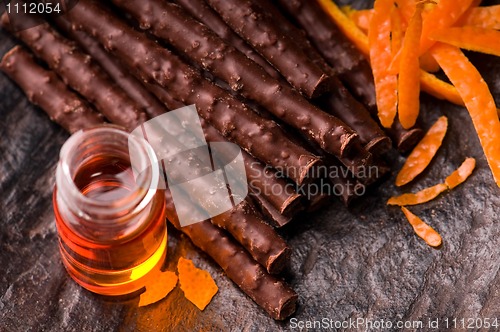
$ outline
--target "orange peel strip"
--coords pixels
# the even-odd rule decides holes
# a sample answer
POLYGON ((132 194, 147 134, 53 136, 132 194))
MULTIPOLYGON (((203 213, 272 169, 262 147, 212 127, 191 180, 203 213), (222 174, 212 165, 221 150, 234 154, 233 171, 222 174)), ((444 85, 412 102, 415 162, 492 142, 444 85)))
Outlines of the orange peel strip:
POLYGON ((323 9, 337 25, 344 35, 354 43, 362 53, 366 55, 369 54, 368 44, 368 40, 366 36, 356 25, 349 17, 345 15, 342 11, 333 1, 329 0, 317 0, 320 5, 323 9))
MULTIPOLYGON (((441 80, 434 75, 423 70, 420 70, 420 79, 421 89, 426 92, 439 99, 444 99, 448 101, 458 105, 463 106, 464 104, 458 92, 454 86, 448 83, 441 80)), ((361 49, 369 49, 367 36, 360 30, 358 29, 361 34, 356 34, 356 36, 347 36, 355 45, 362 44, 365 46, 361 49)), ((344 24, 344 22, 336 22, 340 28, 340 24, 344 24)), ((350 24, 343 28, 349 28, 350 24)), ((365 56, 369 57, 369 54, 365 54, 365 56)))
POLYGON ((396 178, 396 185, 401 186, 410 182, 422 172, 429 164, 435 155, 441 145, 447 130, 448 125, 448 121, 446 117, 442 116, 435 122, 422 139, 413 150, 408 157, 405 163, 396 178))
POLYGON ((408 129, 414 126, 419 114, 420 102, 420 85, 419 72, 420 68, 419 57, 419 51, 418 47, 422 31, 422 16, 423 4, 419 3, 416 10, 409 23, 406 31, 401 50, 401 56, 398 83, 398 110, 399 120, 404 129, 408 129))
POLYGON ((500 5, 493 5, 495 6, 476 7, 471 9, 465 16, 462 21, 462 25, 470 26, 474 26, 498 30, 500 29, 500 5))
POLYGON ((146 306, 150 304, 156 303, 164 298, 174 289, 176 285, 178 280, 177 276, 174 272, 166 271, 155 274, 155 278, 146 287, 146 291, 140 295, 139 303, 139 307, 146 306))
POLYGON ((440 194, 448 189, 451 190, 465 181, 473 172, 476 163, 474 158, 467 158, 457 170, 456 170, 446 178, 445 183, 441 183, 431 187, 422 190, 416 193, 408 193, 390 198, 387 203, 389 205, 396 205, 401 206, 422 204, 430 201, 437 197, 440 194))
POLYGON ((461 97, 456 88, 452 85, 438 78, 434 75, 425 71, 421 70, 420 73, 420 77, 421 89, 426 92, 439 99, 443 99, 453 103, 460 106, 464 106, 464 103, 461 97))
POLYGON ((442 239, 438 232, 431 227, 423 221, 417 216, 404 207, 401 208, 407 219, 412 226, 416 234, 426 242, 429 246, 434 247, 439 247, 442 243, 442 239))
POLYGON ((444 29, 433 32, 430 36, 431 39, 459 47, 460 48, 498 56, 500 56, 500 31, 478 27, 470 26, 466 26, 464 27, 456 27, 444 29))
POLYGON ((382 125, 387 128, 391 127, 397 112, 397 76, 388 72, 388 68, 392 59, 390 34, 391 36, 391 25, 390 14, 394 4, 392 0, 376 0, 374 10, 371 21, 368 36, 370 51, 370 60, 374 78, 379 119, 382 125))
POLYGON ((207 271, 196 268, 191 260, 185 259, 181 257, 178 262, 177 268, 179 275, 180 288, 183 291, 186 298, 201 310, 203 310, 210 302, 213 297, 217 292, 218 288, 215 282, 207 271))
POLYGON ((388 200, 387 205, 396 205, 401 206, 412 205, 416 205, 428 202, 432 200, 448 189, 447 185, 443 184, 437 184, 437 185, 424 189, 416 193, 407 193, 396 197, 392 197, 388 200))
POLYGON ((366 33, 369 29, 369 26, 373 11, 374 10, 368 9, 366 10, 352 10, 348 13, 348 17, 353 21, 355 25, 366 33))
MULTIPOLYGON (((475 0, 440 0, 434 7, 433 9, 427 12, 423 21, 420 45, 420 55, 425 53, 437 42, 429 38, 434 31, 450 27, 456 23, 469 9, 471 6, 475 5, 475 0)), ((401 60, 401 54, 397 54, 394 58, 390 66, 390 71, 393 72, 399 68, 399 63, 401 60)))
POLYGON ((422 32, 422 36, 420 46, 420 54, 422 54, 429 50, 435 43, 429 38, 433 31, 449 27, 459 20, 460 17, 474 4, 474 0, 440 0, 436 6, 426 16, 423 23, 422 32))
POLYGON ((472 173, 475 168, 476 162, 474 158, 467 158, 462 164, 461 166, 445 179, 445 184, 450 190, 456 187, 465 181, 472 173))
POLYGON ((468 110, 475 128, 485 155, 494 178, 500 188, 500 122, 493 97, 486 83, 472 63, 467 58, 458 47, 439 43, 432 48, 431 52, 460 94, 468 110))

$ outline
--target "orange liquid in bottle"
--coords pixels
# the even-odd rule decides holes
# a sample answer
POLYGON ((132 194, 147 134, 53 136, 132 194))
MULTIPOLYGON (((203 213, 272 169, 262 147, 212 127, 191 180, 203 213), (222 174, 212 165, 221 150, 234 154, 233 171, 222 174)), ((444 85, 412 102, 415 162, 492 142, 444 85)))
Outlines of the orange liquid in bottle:
MULTIPOLYGON (((59 235, 60 249, 64 265, 74 280, 88 290, 105 295, 124 295, 142 288, 150 277, 160 270, 165 258, 167 240, 164 193, 160 190, 155 193, 150 202, 137 213, 130 215, 117 215, 113 222, 94 220, 90 220, 77 216, 69 222, 60 211, 57 198, 57 187, 54 191, 54 208, 59 235)), ((73 182, 84 196, 100 202, 109 202, 111 207, 137 189, 130 163, 127 159, 119 155, 100 154, 83 163, 76 171, 73 182)))

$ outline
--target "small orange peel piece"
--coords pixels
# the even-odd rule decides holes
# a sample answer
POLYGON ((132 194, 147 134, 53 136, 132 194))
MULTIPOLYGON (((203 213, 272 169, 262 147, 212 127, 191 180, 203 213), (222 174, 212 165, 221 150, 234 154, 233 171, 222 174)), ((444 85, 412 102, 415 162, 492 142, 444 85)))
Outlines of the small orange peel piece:
POLYGON ((448 189, 447 184, 437 184, 437 185, 424 189, 416 193, 408 193, 398 196, 390 198, 387 203, 389 205, 405 206, 410 205, 416 205, 428 202, 434 199, 440 194, 448 189))
POLYGON ((431 39, 455 46, 463 49, 499 56, 500 56, 500 31, 485 28, 470 26, 463 27, 454 27, 435 31, 430 36, 431 39))
POLYGON ((493 97, 486 83, 479 72, 463 53, 460 49, 454 46, 441 43, 437 43, 431 50, 432 54, 455 87, 461 96, 470 115, 480 142, 496 183, 500 188, 500 122, 493 97))
POLYGON ((412 226, 416 234, 426 242, 429 246, 434 247, 439 247, 442 243, 442 239, 438 232, 431 227, 423 221, 417 216, 404 207, 401 208, 407 219, 412 226))
POLYGON ((417 4, 416 9, 408 25, 403 41, 401 49, 401 55, 399 65, 398 92, 398 110, 399 120, 404 129, 408 129, 414 126, 418 116, 420 107, 420 75, 419 48, 422 29, 422 18, 423 2, 417 4))
POLYGON ((448 121, 446 117, 442 116, 435 122, 422 139, 412 151, 396 178, 396 185, 401 186, 407 184, 417 177, 429 164, 435 155, 441 145, 447 131, 448 125, 448 121))
POLYGON ((430 201, 435 198, 440 194, 448 189, 450 190, 456 187, 465 181, 472 173, 476 164, 475 158, 467 158, 457 170, 456 170, 446 178, 445 183, 441 183, 431 187, 422 190, 416 193, 408 193, 390 198, 387 203, 389 205, 396 205, 401 206, 422 204, 430 201))
POLYGON ((173 272, 167 271, 155 274, 155 278, 146 286, 146 291, 140 295, 139 303, 139 307, 146 306, 157 302, 161 300, 167 296, 175 287, 178 280, 177 275, 173 272))
POLYGON ((474 158, 467 158, 462 164, 459 168, 446 178, 445 183, 448 188, 452 189, 456 187, 465 181, 472 173, 475 168, 476 162, 474 158))
POLYGON ((178 262, 177 268, 179 275, 180 288, 183 291, 186 298, 201 310, 204 310, 218 290, 218 288, 215 282, 208 272, 200 269, 196 268, 192 261, 181 257, 178 262))

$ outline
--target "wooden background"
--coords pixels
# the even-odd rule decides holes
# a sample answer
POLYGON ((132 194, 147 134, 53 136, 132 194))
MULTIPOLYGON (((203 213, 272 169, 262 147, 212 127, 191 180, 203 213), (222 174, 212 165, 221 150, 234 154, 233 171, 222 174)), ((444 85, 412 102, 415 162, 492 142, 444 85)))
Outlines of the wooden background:
MULTIPOLYGON (((431 249, 416 236, 398 208, 385 206, 387 198, 402 191, 393 186, 394 175, 348 210, 336 200, 321 212, 301 216, 281 232, 293 247, 292 264, 285 276, 299 294, 299 306, 294 317, 299 320, 330 319, 342 321, 361 317, 373 320, 416 320, 466 318, 500 318, 500 228, 499 223, 500 191, 494 184, 466 109, 439 101, 424 94, 422 98, 423 123, 427 127, 442 114, 449 117, 450 130, 437 156, 423 176, 415 184, 403 189, 414 191, 440 182, 470 155, 478 160, 477 170, 466 183, 434 201, 411 209, 438 230, 443 237, 444 245, 440 250, 431 249)), ((192 246, 188 240, 169 227, 168 269, 173 270, 178 256, 192 258, 197 265, 210 271, 219 286, 219 292, 203 313, 186 300, 178 287, 162 302, 143 308, 137 308, 138 298, 111 300, 92 294, 78 286, 69 278, 60 261, 51 200, 58 153, 68 135, 28 102, 22 92, 4 75, 0 74, 0 331, 221 331, 230 330, 255 331, 290 330, 290 321, 275 322, 236 287, 211 260, 192 246)), ((484 76, 500 106, 500 62, 498 58, 483 55, 469 54, 484 76)), ((15 41, 0 30, 0 57, 9 49, 15 41)), ((398 169, 405 159, 395 154, 388 158, 394 169, 398 169)))

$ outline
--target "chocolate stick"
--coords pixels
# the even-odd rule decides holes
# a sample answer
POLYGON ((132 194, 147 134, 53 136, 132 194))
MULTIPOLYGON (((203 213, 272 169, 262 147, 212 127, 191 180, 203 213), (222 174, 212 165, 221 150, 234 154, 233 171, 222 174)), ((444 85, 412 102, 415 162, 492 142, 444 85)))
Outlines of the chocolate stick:
MULTIPOLYGON (((378 119, 373 76, 368 62, 361 53, 342 33, 315 1, 301 0, 294 1, 278 0, 280 4, 297 22, 304 30, 316 48, 335 70, 341 80, 348 88, 367 108, 374 119, 378 119)), ((422 134, 421 129, 416 128, 404 130, 397 119, 393 128, 385 129, 399 150, 403 152, 412 148, 420 138, 422 134)), ((279 18, 273 10, 273 17, 279 18)), ((253 0, 262 3, 266 0, 253 0)), ((295 34, 296 38, 300 38, 300 34, 295 34)), ((281 27, 288 27, 281 23, 281 27)))
POLYGON ((309 98, 316 97, 329 90, 328 74, 324 72, 312 62, 308 58, 299 48, 293 47, 293 37, 284 35, 275 24, 273 20, 264 15, 249 1, 239 1, 227 0, 223 1, 215 0, 208 0, 207 2, 223 19, 229 26, 257 51, 271 63, 289 82, 293 86, 309 98))
POLYGON ((293 37, 296 47, 302 48, 307 56, 332 78, 332 87, 331 92, 321 97, 318 105, 324 110, 337 117, 343 121, 358 133, 363 144, 368 151, 375 154, 380 154, 390 150, 390 139, 387 137, 362 104, 358 102, 336 77, 334 69, 327 63, 310 42, 304 31, 296 27, 287 19, 282 14, 269 0, 250 0, 256 5, 260 7, 262 11, 272 18, 284 33, 293 37))
MULTIPOLYGON (((291 221, 291 217, 303 209, 302 201, 302 197, 296 193, 293 185, 282 178, 279 178, 273 169, 264 165, 244 151, 242 151, 250 193, 255 199, 256 204, 261 207, 261 212, 273 221, 276 226, 280 227, 291 221)), ((148 87, 169 109, 176 109, 185 105, 177 101, 165 90, 154 84, 149 84, 148 87)), ((223 142, 227 140, 221 135, 208 123, 202 119, 202 124, 206 140, 210 142, 223 142)))
POLYGON ((210 123, 222 134, 231 141, 235 142, 252 155, 265 163, 284 170, 294 182, 301 184, 306 178, 312 167, 318 163, 319 159, 309 152, 289 140, 275 123, 261 118, 223 90, 207 81, 198 73, 169 51, 130 27, 118 18, 110 14, 95 1, 83 0, 66 14, 67 19, 73 24, 73 28, 81 29, 92 35, 113 54, 123 60, 129 69, 136 71, 143 81, 154 82, 169 90, 175 98, 185 104, 196 104, 200 115, 210 123), (281 146, 275 150, 274 146, 281 146))
POLYGON ((257 263, 249 256, 247 252, 237 244, 220 229, 207 221, 202 222, 183 227, 180 227, 178 220, 176 211, 169 191, 167 189, 166 194, 167 204, 166 208, 168 220, 178 229, 188 236, 195 245, 211 257, 224 271, 231 280, 270 315, 273 319, 282 320, 294 313, 298 296, 285 282, 270 275, 257 263))
POLYGON ((287 84, 283 84, 269 75, 259 66, 236 49, 229 45, 212 31, 202 24, 191 17, 178 5, 158 0, 149 0, 146 4, 132 0, 113 0, 114 4, 125 10, 139 22, 139 26, 146 27, 156 36, 166 41, 189 59, 228 83, 230 87, 245 97, 256 101, 266 108, 275 116, 284 122, 300 131, 310 139, 317 142, 324 150, 341 157, 349 148, 357 136, 349 127, 339 120, 315 107, 287 84))
POLYGON ((339 80, 333 91, 317 99, 316 102, 322 109, 339 118, 347 124, 357 132, 364 147, 367 151, 375 155, 379 155, 388 151, 391 147, 391 140, 387 137, 362 104, 355 100, 339 80))
MULTIPOLYGON (((380 128, 370 115, 350 94, 343 86, 339 80, 333 79, 331 83, 333 87, 330 91, 340 91, 332 96, 323 96, 324 105, 323 109, 336 116, 347 124, 357 132, 368 151, 376 153, 381 153, 387 151, 390 142, 386 136, 382 133, 380 128)), ((299 29, 289 22, 271 2, 266 0, 252 0, 253 3, 258 6, 274 20, 279 27, 287 35, 292 36, 297 47, 302 49, 311 61, 333 78, 336 74, 335 71, 326 63, 324 59, 311 44, 307 38, 304 31, 299 29)))
POLYGON ((181 6, 193 17, 204 24, 208 27, 228 43, 244 54, 250 59, 262 67, 268 74, 277 79, 281 79, 281 75, 263 58, 257 53, 242 39, 233 31, 228 26, 212 8, 208 6, 204 0, 174 0, 173 2, 181 6))
MULTIPOLYGON (((15 36, 22 40, 33 51, 35 55, 43 60, 62 78, 64 82, 91 102, 109 120, 130 130, 134 128, 146 120, 146 116, 126 94, 114 84, 110 78, 94 62, 90 61, 89 56, 81 52, 74 43, 64 38, 46 23, 42 23, 31 28, 14 32, 15 36)), ((25 23, 30 20, 37 20, 33 15, 12 15, 13 20, 9 23, 9 18, 5 12, 1 18, 2 26, 8 30, 13 30, 21 22, 25 23)))
MULTIPOLYGON (((266 200, 266 205, 269 204, 275 209, 278 214, 287 216, 282 218, 274 217, 273 218, 284 224, 291 220, 289 216, 293 216, 303 208, 301 201, 301 196, 296 193, 293 185, 284 179, 278 177, 274 169, 266 166, 256 159, 244 151, 242 151, 247 178, 249 185, 249 189, 254 189, 263 200, 266 200)), ((169 109, 175 109, 185 106, 176 100, 164 89, 154 84, 148 84, 148 89, 154 93, 169 109)), ((201 119, 202 124, 206 140, 210 142, 223 142, 227 140, 221 135, 205 120, 201 119)))
MULTIPOLYGON (((268 167, 243 151, 243 156, 247 178, 249 186, 255 190, 283 215, 292 216, 299 212, 303 207, 301 204, 301 196, 297 193, 293 184, 288 182, 284 179, 278 177, 276 173, 272 168, 268 167)), ((202 121, 202 124, 206 139, 211 142, 222 142, 226 141, 216 130, 207 123, 202 121)))
POLYGON ((30 101, 34 104, 41 107, 49 116, 51 120, 59 124, 69 132, 73 133, 81 129, 91 128, 105 122, 100 114, 95 112, 89 104, 76 94, 68 89, 66 85, 59 78, 56 74, 51 71, 46 70, 36 63, 33 57, 30 53, 20 46, 16 46, 5 54, 0 64, 0 69, 8 75, 12 80, 16 82, 25 93, 30 101))
POLYGON ((285 241, 281 238, 271 226, 265 222, 259 212, 255 210, 253 203, 248 198, 228 211, 211 218, 213 224, 229 232, 234 238, 239 243, 250 253, 253 259, 265 267, 268 273, 273 274, 279 274, 288 264, 291 252, 285 241))
MULTIPOLYGON (((260 215, 255 209, 247 198, 231 210, 214 217, 211 220, 213 224, 226 230, 248 251, 255 260, 264 266, 269 273, 274 274, 280 273, 287 264, 290 256, 290 250, 280 236, 268 225, 264 221, 260 215)), ((167 108, 174 109, 184 106, 173 98, 166 90, 154 84, 149 84, 148 87, 160 100, 164 101, 167 108)), ((209 142, 228 142, 215 129, 208 124, 205 120, 201 119, 206 139, 209 142)), ((289 211, 297 210, 300 196, 295 193, 290 203, 283 201, 283 208, 289 211)), ((252 160, 259 164, 261 164, 246 153, 242 151, 244 159, 246 173, 248 178, 249 174, 248 162, 252 160)), ((262 174, 254 174, 258 181, 262 174)))
POLYGON ((153 118, 164 113, 165 108, 160 101, 156 98, 146 89, 142 83, 129 73, 125 67, 121 65, 117 59, 113 59, 110 54, 105 51, 97 41, 84 32, 71 29, 71 24, 62 16, 55 16, 53 19, 59 29, 65 33, 70 38, 77 42, 80 47, 95 60, 124 92, 132 99, 136 102, 139 107, 145 111, 149 118, 153 118))
POLYGON ((320 7, 315 1, 303 0, 290 1, 286 0, 277 0, 280 4, 297 22, 303 28, 315 47, 335 70, 341 79, 355 95, 371 108, 376 108, 376 101, 374 91, 365 88, 366 84, 373 84, 373 79, 369 65, 364 57, 325 14, 320 7))

